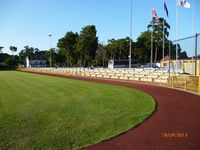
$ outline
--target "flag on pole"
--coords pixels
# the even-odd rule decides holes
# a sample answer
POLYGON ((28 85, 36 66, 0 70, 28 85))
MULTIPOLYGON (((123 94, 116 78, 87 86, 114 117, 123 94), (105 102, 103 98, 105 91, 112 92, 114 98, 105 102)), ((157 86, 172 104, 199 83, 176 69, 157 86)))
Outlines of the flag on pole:
POLYGON ((152 8, 152 16, 156 18, 157 21, 159 21, 159 19, 156 12, 154 8, 152 8))
POLYGON ((167 17, 169 17, 168 14, 168 9, 166 4, 164 0, 164 9, 166 13, 167 17))
POLYGON ((178 4, 183 7, 186 8, 190 8, 191 7, 189 2, 188 2, 185 0, 178 0, 178 4))

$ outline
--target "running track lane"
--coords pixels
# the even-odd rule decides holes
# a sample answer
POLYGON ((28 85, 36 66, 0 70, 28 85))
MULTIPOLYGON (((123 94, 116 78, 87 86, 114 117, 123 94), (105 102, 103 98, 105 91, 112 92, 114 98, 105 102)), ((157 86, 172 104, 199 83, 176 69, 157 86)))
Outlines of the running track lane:
POLYGON ((114 81, 98 79, 83 79, 92 81, 122 86, 132 88, 143 91, 154 97, 157 103, 157 109, 155 113, 148 119, 138 126, 123 134, 111 139, 112 140, 105 141, 89 147, 84 150, 200 150, 200 96, 185 92, 173 89, 162 87, 144 84, 126 82, 118 81, 114 81), (164 137, 162 133, 170 133, 170 135, 178 133, 187 133, 188 137, 164 137))
MULTIPOLYGON (((99 83, 103 83, 122 86, 132 88, 143 91, 154 97, 157 103, 157 109, 155 113, 148 119, 138 126, 132 129, 125 133, 106 141, 101 142, 92 146, 86 148, 83 150, 200 150, 200 96, 185 92, 173 89, 162 87, 144 84, 122 81, 115 81, 82 77, 68 76, 61 76, 62 77, 74 79, 90 81, 99 83), (175 134, 178 133, 187 133, 188 137, 163 137, 163 133, 175 134)), ((61 75, 51 75, 54 76, 59 76, 61 75)))

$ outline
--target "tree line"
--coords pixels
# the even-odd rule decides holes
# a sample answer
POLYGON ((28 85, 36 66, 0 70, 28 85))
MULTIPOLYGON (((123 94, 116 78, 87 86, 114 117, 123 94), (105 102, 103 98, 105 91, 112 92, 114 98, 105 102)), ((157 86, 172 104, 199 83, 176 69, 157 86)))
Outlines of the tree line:
MULTIPOLYGON (((0 53, 0 62, 5 61, 9 65, 26 64, 25 60, 28 55, 30 60, 37 59, 46 60, 48 67, 50 63, 50 56, 51 54, 52 66, 60 66, 69 67, 76 66, 74 67, 83 66, 92 66, 107 67, 108 60, 128 60, 129 51, 130 47, 130 41, 132 46, 132 54, 131 54, 133 61, 139 64, 145 64, 150 62, 151 54, 151 43, 153 38, 153 61, 156 62, 162 60, 162 55, 163 47, 162 49, 163 33, 164 30, 165 48, 165 56, 169 54, 169 44, 171 47, 171 58, 175 60, 176 54, 176 45, 174 44, 168 39, 170 26, 165 19, 161 18, 157 22, 156 18, 152 18, 151 22, 147 26, 147 30, 141 33, 135 42, 128 37, 117 39, 109 39, 107 44, 100 43, 97 36, 97 31, 95 25, 90 25, 83 27, 80 33, 69 31, 62 37, 58 40, 57 44, 57 48, 53 48, 49 50, 40 50, 36 48, 25 46, 24 49, 19 52, 19 55, 14 55, 18 48, 14 46, 10 46, 10 49, 13 54, 12 59, 9 55, 6 59, 5 55, 3 61, 0 53), (165 23, 163 27, 163 22, 165 23)), ((179 44, 178 46, 178 53, 179 59, 183 59, 188 58, 185 51, 182 52, 179 44)))

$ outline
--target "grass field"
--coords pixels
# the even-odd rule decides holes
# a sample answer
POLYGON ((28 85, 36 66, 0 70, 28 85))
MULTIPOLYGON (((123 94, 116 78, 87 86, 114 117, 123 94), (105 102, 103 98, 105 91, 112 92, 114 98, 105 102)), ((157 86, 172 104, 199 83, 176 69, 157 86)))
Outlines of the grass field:
POLYGON ((127 88, 122 87, 75 80, 26 73, 11 71, 0 71, 0 149, 45 149, 77 149, 94 144, 117 135, 128 130, 138 124, 148 117, 155 110, 155 103, 152 97, 142 92, 127 88))

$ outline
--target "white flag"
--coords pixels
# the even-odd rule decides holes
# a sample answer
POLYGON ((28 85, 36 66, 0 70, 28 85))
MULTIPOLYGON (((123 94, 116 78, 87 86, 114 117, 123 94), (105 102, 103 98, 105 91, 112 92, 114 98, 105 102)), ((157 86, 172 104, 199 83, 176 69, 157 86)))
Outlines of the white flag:
POLYGON ((188 2, 185 0, 178 0, 178 3, 179 5, 184 7, 185 8, 190 8, 191 7, 189 2, 188 2))

